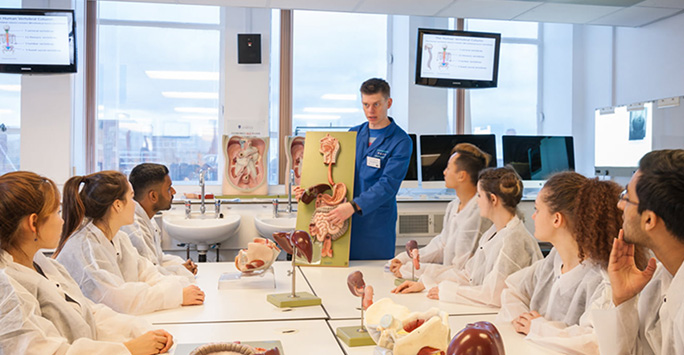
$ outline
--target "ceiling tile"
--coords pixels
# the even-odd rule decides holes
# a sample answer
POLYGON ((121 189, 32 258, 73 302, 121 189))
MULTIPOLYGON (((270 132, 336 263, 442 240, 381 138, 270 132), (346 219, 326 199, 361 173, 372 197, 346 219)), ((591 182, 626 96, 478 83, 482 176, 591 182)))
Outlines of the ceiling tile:
MULTIPOLYGON (((549 3, 559 3, 581 5, 586 5, 609 6, 615 6, 626 7, 634 5, 638 3, 643 0, 544 0, 544 2, 549 3)), ((539 1, 537 0, 529 0, 532 1, 539 1)))
POLYGON ((601 25, 624 26, 639 27, 669 16, 673 15, 683 10, 681 9, 675 9, 634 6, 633 7, 625 8, 621 10, 590 22, 589 24, 601 25))
POLYGON ((305 0, 270 0, 269 7, 283 9, 302 9, 309 10, 332 11, 339 11, 352 12, 361 0, 345 0, 327 1, 305 0))
POLYGON ((675 8, 684 9, 684 0, 646 0, 637 4, 637 6, 652 7, 656 7, 675 8))
POLYGON ((354 11, 359 12, 382 13, 391 14, 414 15, 421 16, 434 16, 454 1, 452 0, 370 0, 363 0, 354 11))
POLYGON ((543 3, 541 2, 505 0, 458 0, 437 15, 442 16, 465 18, 490 19, 509 20, 543 3))
POLYGON ((620 10, 620 7, 605 6, 583 5, 562 4, 554 3, 545 3, 537 7, 516 17, 515 20, 559 23, 567 23, 584 24, 620 10))

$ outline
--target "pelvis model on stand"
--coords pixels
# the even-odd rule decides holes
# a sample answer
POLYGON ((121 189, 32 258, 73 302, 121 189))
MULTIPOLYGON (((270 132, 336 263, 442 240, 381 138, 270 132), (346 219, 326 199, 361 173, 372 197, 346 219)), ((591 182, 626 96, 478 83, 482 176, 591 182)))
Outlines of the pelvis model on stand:
POLYGON ((307 230, 316 241, 316 253, 320 260, 320 265, 327 266, 348 266, 351 219, 334 224, 328 217, 328 213, 339 205, 348 201, 353 196, 356 132, 307 132, 306 139, 308 143, 304 147, 303 171, 301 179, 301 187, 305 189, 300 201, 297 218, 297 228, 307 230))
POLYGON ((267 175, 267 166, 265 156, 268 151, 268 137, 228 136, 223 135, 223 144, 222 144, 226 170, 224 174, 222 191, 224 195, 266 195, 268 192, 267 175))

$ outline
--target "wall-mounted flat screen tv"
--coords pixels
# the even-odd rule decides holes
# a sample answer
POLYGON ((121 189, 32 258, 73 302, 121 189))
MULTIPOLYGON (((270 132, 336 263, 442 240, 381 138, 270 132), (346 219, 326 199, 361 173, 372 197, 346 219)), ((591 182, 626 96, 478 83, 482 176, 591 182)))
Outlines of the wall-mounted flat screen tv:
POLYGON ((503 161, 505 165, 510 165, 516 170, 523 180, 545 180, 555 173, 563 171, 574 171, 575 167, 573 137, 567 136, 520 136, 502 135, 503 155, 503 161))
POLYGON ((486 153, 490 154, 492 158, 489 165, 491 167, 496 167, 496 150, 495 135, 492 134, 488 135, 420 135, 421 176, 423 182, 436 181, 444 181, 443 172, 451 155, 451 151, 454 146, 460 143, 470 143, 476 146, 486 153))
POLYGON ((0 9, 0 73, 76 73, 76 44, 74 14, 74 10, 36 9, 0 9))
POLYGON ((420 28, 418 33, 415 83, 419 85, 459 88, 490 88, 497 87, 499 58, 501 34, 492 33, 431 29, 424 29, 420 28))

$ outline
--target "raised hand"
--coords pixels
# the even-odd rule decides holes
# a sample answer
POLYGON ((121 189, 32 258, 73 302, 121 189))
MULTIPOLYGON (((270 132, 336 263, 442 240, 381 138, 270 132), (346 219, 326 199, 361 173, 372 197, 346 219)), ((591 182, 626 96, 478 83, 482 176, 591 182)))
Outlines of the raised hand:
POLYGON ((406 281, 400 285, 392 290, 391 289, 391 293, 404 293, 402 294, 420 292, 426 288, 422 282, 406 281))
POLYGON ((624 241, 624 231, 620 229, 619 236, 614 241, 611 252, 607 269, 611 284, 614 304, 617 306, 632 298, 638 294, 652 278, 656 268, 656 262, 654 257, 650 259, 646 268, 644 271, 639 270, 635 264, 634 253, 634 245, 624 241))

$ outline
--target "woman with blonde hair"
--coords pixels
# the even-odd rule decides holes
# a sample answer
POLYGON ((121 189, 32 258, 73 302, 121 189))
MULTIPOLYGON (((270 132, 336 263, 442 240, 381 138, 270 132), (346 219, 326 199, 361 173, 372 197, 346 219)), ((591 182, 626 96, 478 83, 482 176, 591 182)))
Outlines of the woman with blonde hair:
POLYGON ((453 268, 445 270, 438 274, 423 274, 418 283, 407 282, 392 290, 397 293, 419 292, 428 287, 428 298, 451 302, 499 307, 501 292, 505 285, 505 279, 511 274, 530 265, 543 257, 537 241, 531 236, 518 216, 517 206, 522 198, 522 182, 518 174, 513 169, 507 168, 484 169, 480 174, 478 184, 478 203, 481 215, 492 221, 493 225, 480 238, 476 251, 461 270, 453 268))
POLYGON ((81 293, 78 285, 58 262, 43 255, 38 249, 52 249, 57 246, 63 223, 60 213, 59 191, 53 181, 31 172, 19 171, 6 174, 0 177, 0 353, 15 354, 155 354, 167 351, 173 344, 172 336, 163 330, 147 331, 151 325, 142 319, 117 313, 105 305, 93 303, 81 293))
POLYGON ((65 222, 58 248, 56 252, 58 261, 63 264, 72 276, 79 284, 83 293, 93 301, 103 303, 122 313, 139 314, 186 305, 194 305, 203 304, 205 294, 196 286, 190 284, 187 278, 181 276, 161 274, 150 261, 140 256, 125 233, 118 230, 123 226, 134 222, 135 207, 132 187, 123 174, 116 171, 103 171, 89 175, 72 177, 65 183, 63 205, 65 222))

